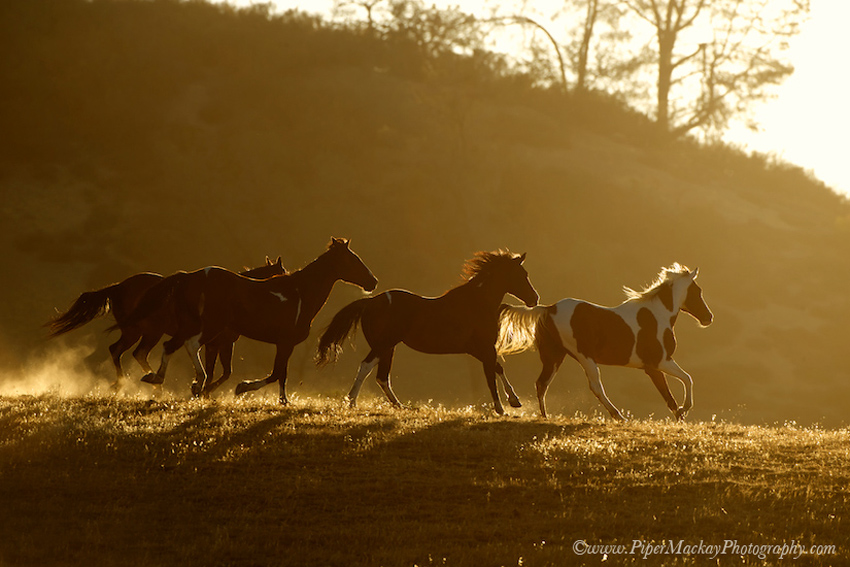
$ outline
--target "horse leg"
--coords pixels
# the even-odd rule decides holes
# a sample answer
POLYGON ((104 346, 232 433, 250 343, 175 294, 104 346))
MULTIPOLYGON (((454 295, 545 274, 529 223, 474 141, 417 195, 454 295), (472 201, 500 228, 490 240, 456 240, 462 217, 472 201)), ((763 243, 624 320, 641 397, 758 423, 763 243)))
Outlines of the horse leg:
POLYGON ((609 412, 612 417, 620 421, 625 421, 625 418, 620 411, 609 399, 606 394, 601 381, 600 371, 596 363, 592 360, 583 356, 577 357, 577 359, 583 367, 589 383, 590 389, 601 403, 609 412))
POLYGON ((398 408, 402 408, 402 405, 393 391, 391 385, 390 371, 391 369, 394 351, 390 351, 378 357, 378 368, 376 376, 376 380, 379 385, 392 405, 398 408))
POLYGON ((356 406, 356 401, 363 383, 368 376, 378 363, 378 359, 374 352, 375 351, 370 351, 364 360, 360 364, 355 380, 346 398, 352 408, 356 406))
POLYGON ((663 360, 658 369, 669 375, 676 377, 683 385, 685 389, 685 397, 683 406, 675 410, 677 420, 684 420, 685 415, 693 407, 693 381, 690 375, 685 371, 673 360, 663 360))
POLYGON ((486 380, 493 400, 495 412, 499 415, 504 415, 505 412, 501 402, 496 382, 495 363, 495 355, 492 363, 486 362, 482 362, 486 380))
POLYGON ((164 381, 170 359, 174 352, 184 345, 187 339, 177 334, 163 344, 163 351, 159 369, 154 373, 149 373, 142 377, 141 381, 155 385, 161 385, 164 381))
POLYGON ((150 333, 141 335, 141 340, 133 353, 134 358, 146 374, 154 373, 148 361, 148 356, 150 352, 157 344, 164 334, 160 333, 150 333))
POLYGON ((192 383, 192 393, 194 397, 201 397, 208 398, 209 391, 214 373, 216 361, 218 358, 218 350, 215 342, 205 344, 203 348, 204 352, 204 367, 206 376, 204 381, 200 383, 196 381, 192 383))
POLYGON ((510 405, 515 408, 520 408, 522 405, 508 380, 501 364, 497 361, 495 371, 502 384, 510 405))
POLYGON ((545 398, 547 390, 557 371, 557 366, 553 364, 544 364, 540 374, 535 384, 541 417, 547 419, 548 417, 546 409, 545 398))
POLYGON ((538 340, 538 347, 539 355, 543 365, 541 372, 535 384, 541 415, 545 420, 548 416, 546 411, 545 398, 547 390, 559 368, 567 352, 565 348, 559 344, 555 344, 549 340, 538 340))
POLYGON ((670 390, 666 377, 660 370, 646 368, 645 372, 651 379, 653 383, 664 399, 669 409, 675 414, 678 412, 678 405, 670 390))
POLYGON ((139 338, 138 333, 128 332, 122 330, 121 335, 117 341, 109 346, 109 350, 116 373, 116 379, 109 387, 114 391, 119 389, 122 381, 126 376, 121 363, 121 357, 139 338))
POLYGON ((191 386, 191 391, 194 396, 198 396, 196 392, 200 392, 200 388, 205 384, 207 377, 200 355, 201 343, 200 344, 201 334, 190 337, 184 344, 185 350, 189 356, 195 370, 195 378, 191 386))
POLYGON ((229 379, 232 373, 232 358, 234 346, 234 342, 217 340, 212 343, 205 345, 206 350, 206 366, 208 373, 207 383, 203 390, 203 395, 207 396, 229 379), (216 356, 217 356, 223 369, 223 375, 218 379, 211 382, 216 356))
POLYGON ((488 345, 486 348, 482 347, 481 350, 469 353, 481 362, 484 370, 485 378, 493 400, 495 412, 500 415, 504 415, 504 411, 497 387, 496 378, 496 368, 498 364, 494 345, 488 345))
POLYGON ((280 386, 280 402, 283 406, 288 404, 288 399, 285 391, 288 361, 295 345, 287 343, 283 344, 278 344, 272 373, 265 378, 257 380, 240 382, 236 387, 235 394, 240 395, 249 391, 253 391, 275 382, 279 380, 280 386))

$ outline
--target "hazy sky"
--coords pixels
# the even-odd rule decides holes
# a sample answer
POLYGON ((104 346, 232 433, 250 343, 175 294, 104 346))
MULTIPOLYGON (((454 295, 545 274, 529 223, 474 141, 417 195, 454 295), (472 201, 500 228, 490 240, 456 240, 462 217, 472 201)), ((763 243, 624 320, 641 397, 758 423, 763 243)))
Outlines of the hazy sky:
MULTIPOLYGON (((790 57, 796 69, 795 73, 777 92, 777 98, 756 109, 756 117, 763 127, 759 133, 753 133, 742 127, 729 131, 728 140, 765 153, 773 153, 814 172, 816 176, 838 191, 850 196, 850 168, 847 163, 850 150, 850 105, 844 100, 850 90, 850 78, 844 58, 848 52, 845 35, 850 17, 850 2, 843 0, 812 0, 812 15, 799 36, 792 41, 790 57)), ((311 12, 329 12, 334 0, 273 0, 281 9, 296 8, 311 12)), ((466 11, 479 14, 483 7, 495 3, 487 0, 428 0, 427 5, 459 6, 466 11)), ((541 13, 552 13, 561 0, 529 0, 526 4, 541 13)), ((251 4, 251 0, 236 0, 237 5, 251 4)))
POLYGON ((837 190, 850 195, 850 168, 847 163, 850 152, 850 108, 846 99, 850 86, 850 78, 845 58, 848 54, 846 32, 850 16, 850 3, 843 0, 812 0, 812 17, 791 45, 791 57, 796 69, 791 78, 782 86, 777 99, 764 105, 757 114, 764 130, 757 135, 741 134, 740 138, 761 151, 774 151, 783 155, 787 160, 813 170, 818 177, 837 190))

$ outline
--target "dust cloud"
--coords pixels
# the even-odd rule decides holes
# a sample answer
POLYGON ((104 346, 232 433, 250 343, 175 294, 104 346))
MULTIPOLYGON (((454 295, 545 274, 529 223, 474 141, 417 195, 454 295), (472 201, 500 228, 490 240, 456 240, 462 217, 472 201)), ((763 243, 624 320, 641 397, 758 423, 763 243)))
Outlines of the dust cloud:
POLYGON ((112 390, 112 376, 92 368, 85 362, 95 349, 92 345, 85 344, 73 346, 59 344, 46 347, 41 352, 31 355, 28 360, 17 368, 8 368, 0 370, 2 377, 0 381, 0 395, 7 396, 52 394, 70 397, 89 395, 106 395, 114 393, 127 396, 142 395, 149 392, 128 378, 123 379, 116 390, 112 390))

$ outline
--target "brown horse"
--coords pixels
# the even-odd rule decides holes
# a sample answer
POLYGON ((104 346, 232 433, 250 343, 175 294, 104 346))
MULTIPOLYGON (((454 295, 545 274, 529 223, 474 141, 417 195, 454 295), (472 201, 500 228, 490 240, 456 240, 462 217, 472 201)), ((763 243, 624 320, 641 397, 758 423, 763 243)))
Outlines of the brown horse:
MULTIPOLYGON (((59 336, 84 325, 99 317, 111 312, 117 323, 108 330, 119 329, 121 334, 118 340, 108 347, 116 373, 116 381, 111 385, 116 388, 125 375, 121 362, 122 355, 137 343, 133 356, 146 373, 153 372, 147 360, 150 351, 165 334, 174 335, 176 322, 170 309, 164 306, 147 317, 132 324, 128 324, 130 316, 146 291, 165 279, 160 274, 145 272, 131 276, 122 281, 100 289, 82 293, 68 310, 47 323, 51 337, 59 336)), ((207 365, 214 365, 216 358, 220 356, 225 376, 230 376, 234 337, 223 337, 206 348, 207 365)), ((275 263, 266 258, 266 265, 242 273, 247 277, 262 279, 285 272, 280 256, 275 263)))
POLYGON ((349 246, 349 240, 333 238, 325 252, 307 266, 297 271, 260 281, 252 280, 220 268, 210 268, 167 278, 148 292, 132 317, 144 317, 146 313, 155 310, 169 298, 173 298, 178 324, 177 332, 165 343, 160 369, 142 379, 154 384, 163 382, 171 355, 185 343, 196 355, 192 357, 196 372, 196 378, 192 388, 196 395, 209 393, 211 384, 197 354, 201 346, 208 344, 222 334, 231 331, 258 341, 275 344, 277 349, 272 373, 264 379, 240 383, 235 390, 237 395, 278 381, 280 388, 280 403, 288 403, 285 389, 288 361, 294 347, 308 338, 313 319, 326 301, 336 281, 341 280, 371 291, 377 286, 377 279, 349 246))
POLYGON ((622 413, 608 398, 602 385, 598 365, 613 365, 644 369, 678 420, 682 420, 693 404, 692 379, 673 359, 676 343, 673 328, 680 311, 691 315, 703 326, 708 326, 714 318, 696 281, 698 270, 691 271, 679 264, 663 269, 654 283, 640 293, 625 287, 628 300, 615 307, 605 307, 575 299, 564 299, 552 305, 526 309, 504 305, 500 314, 500 336, 498 346, 499 354, 509 354, 537 347, 543 366, 536 385, 541 415, 546 418, 545 394, 565 356, 569 355, 582 365, 592 391, 614 419, 624 420, 622 413), (685 387, 684 405, 679 406, 669 389, 665 374, 677 378, 685 387))
POLYGON ((355 301, 342 309, 334 318, 320 339, 317 360, 321 365, 337 359, 342 349, 341 344, 360 324, 371 349, 361 364, 347 399, 354 407, 362 383, 374 368, 378 366, 377 381, 391 403, 396 406, 401 405, 391 387, 390 372, 395 346, 401 342, 418 351, 431 354, 466 353, 481 361, 496 413, 504 414, 496 383, 496 375, 500 375, 513 407, 520 405, 498 362, 495 346, 499 330, 499 307, 506 293, 513 295, 531 307, 537 304, 538 296, 522 264, 526 256, 500 252, 478 252, 465 266, 466 282, 436 298, 426 298, 404 290, 391 290, 376 296, 355 301))

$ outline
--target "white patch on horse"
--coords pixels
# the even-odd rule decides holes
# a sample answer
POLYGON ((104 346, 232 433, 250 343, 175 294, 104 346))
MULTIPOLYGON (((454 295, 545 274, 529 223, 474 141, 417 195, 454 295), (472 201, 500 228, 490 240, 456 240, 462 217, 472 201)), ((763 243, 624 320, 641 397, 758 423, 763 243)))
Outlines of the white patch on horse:
POLYGON ((301 310, 301 304, 302 304, 300 296, 299 295, 297 306, 296 313, 294 321, 294 326, 297 326, 301 310))
POLYGON ((277 297, 282 302, 284 302, 288 300, 288 298, 281 293, 277 292, 271 292, 272 295, 277 297))
POLYGON ((391 294, 388 290, 385 294, 388 300, 388 302, 391 306, 392 300, 391 294))
POLYGON ((204 268, 204 272, 207 277, 212 269, 212 266, 211 266, 204 268))

